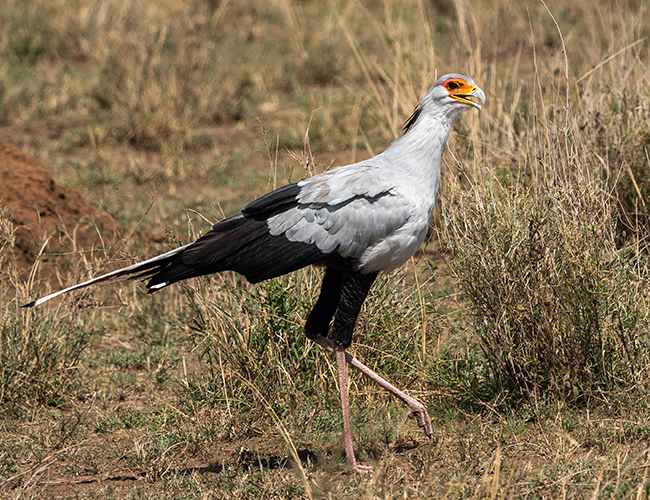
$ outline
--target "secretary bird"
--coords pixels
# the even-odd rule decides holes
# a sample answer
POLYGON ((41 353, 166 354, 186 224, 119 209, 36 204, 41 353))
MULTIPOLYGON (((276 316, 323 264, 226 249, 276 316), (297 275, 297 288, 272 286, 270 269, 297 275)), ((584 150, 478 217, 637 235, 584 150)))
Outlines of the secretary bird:
POLYGON ((457 74, 448 74, 436 80, 404 125, 404 133, 383 152, 367 160, 328 171, 275 190, 250 203, 238 214, 222 220, 196 241, 136 264, 114 271, 35 300, 23 307, 35 307, 55 297, 93 284, 128 275, 134 278, 150 277, 146 286, 149 294, 184 279, 228 270, 237 271, 253 284, 311 265, 325 266, 320 295, 305 323, 305 336, 335 355, 342 414, 346 457, 350 467, 358 473, 372 470, 371 466, 359 464, 355 458, 350 422, 346 363, 351 365, 409 406, 408 417, 415 417, 429 439, 433 436, 431 420, 423 404, 398 389, 347 352, 361 307, 378 273, 391 271, 407 262, 424 240, 432 214, 440 181, 442 157, 453 120, 459 113, 472 107, 480 110, 486 96, 471 78, 457 74))

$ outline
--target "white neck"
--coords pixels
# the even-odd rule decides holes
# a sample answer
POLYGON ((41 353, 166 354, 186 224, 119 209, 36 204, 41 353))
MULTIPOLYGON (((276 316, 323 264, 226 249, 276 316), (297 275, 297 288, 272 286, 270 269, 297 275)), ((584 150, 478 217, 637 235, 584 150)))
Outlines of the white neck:
POLYGON ((454 117, 448 114, 424 112, 406 133, 394 141, 380 156, 394 169, 406 178, 405 181, 415 182, 419 189, 433 191, 434 197, 440 181, 441 164, 444 150, 454 117))

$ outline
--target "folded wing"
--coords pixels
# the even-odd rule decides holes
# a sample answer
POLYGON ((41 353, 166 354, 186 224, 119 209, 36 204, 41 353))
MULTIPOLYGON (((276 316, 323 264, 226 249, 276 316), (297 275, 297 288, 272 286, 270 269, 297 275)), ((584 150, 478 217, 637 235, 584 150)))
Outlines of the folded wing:
POLYGON ((147 289, 152 292, 184 279, 229 270, 238 272, 254 283, 291 272, 311 264, 325 264, 346 259, 356 262, 368 251, 405 224, 413 209, 392 192, 392 184, 380 170, 366 164, 356 164, 330 171, 299 182, 279 188, 250 203, 241 213, 223 220, 213 226, 210 231, 194 242, 166 253, 74 286, 38 300, 28 306, 37 305, 58 295, 103 281, 124 276, 139 278, 148 277, 147 289))

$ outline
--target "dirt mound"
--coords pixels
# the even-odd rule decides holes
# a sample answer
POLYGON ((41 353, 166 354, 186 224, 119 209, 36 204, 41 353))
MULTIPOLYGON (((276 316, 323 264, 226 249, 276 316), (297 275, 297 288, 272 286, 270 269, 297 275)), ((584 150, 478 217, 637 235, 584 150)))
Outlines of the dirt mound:
POLYGON ((0 139, 0 203, 5 215, 13 224, 16 244, 12 256, 19 270, 28 270, 36 260, 43 245, 47 240, 47 245, 44 251, 45 261, 42 271, 46 273, 57 273, 67 266, 56 256, 67 255, 80 251, 91 251, 114 241, 122 228, 109 214, 86 203, 80 193, 68 187, 56 183, 51 173, 32 156, 23 152, 13 145, 0 139))

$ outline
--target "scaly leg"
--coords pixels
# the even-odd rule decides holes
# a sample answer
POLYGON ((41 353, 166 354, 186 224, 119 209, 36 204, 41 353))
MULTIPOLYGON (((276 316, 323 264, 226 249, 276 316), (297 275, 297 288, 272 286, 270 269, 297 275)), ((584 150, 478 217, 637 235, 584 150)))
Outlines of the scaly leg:
POLYGON ((334 352, 337 357, 337 368, 340 373, 338 357, 340 356, 344 357, 346 362, 352 366, 409 406, 410 410, 406 417, 416 417, 418 424, 429 438, 433 438, 433 432, 431 420, 424 405, 416 399, 408 395, 396 387, 350 354, 338 347, 330 340, 322 336, 312 339, 329 352, 334 352), (339 352, 343 352, 342 356, 339 352))
POLYGON ((351 342, 354 328, 362 305, 378 273, 365 274, 348 269, 328 268, 324 277, 320 296, 307 320, 305 328, 306 336, 320 345, 329 352, 334 353, 337 364, 337 375, 340 391, 346 456, 351 468, 357 472, 369 472, 373 467, 358 464, 355 457, 351 430, 347 373, 347 364, 351 365, 409 406, 410 410, 406 417, 416 417, 420 427, 423 427, 426 435, 432 439, 433 433, 431 420, 423 404, 402 391, 345 351, 351 342), (334 323, 327 339, 329 323, 335 312, 334 323))
POLYGON ((372 466, 358 464, 355 457, 350 419, 347 372, 346 353, 344 349, 339 347, 334 349, 337 365, 337 375, 340 393, 343 425, 345 451, 348 464, 354 472, 364 473, 372 471, 372 466))

